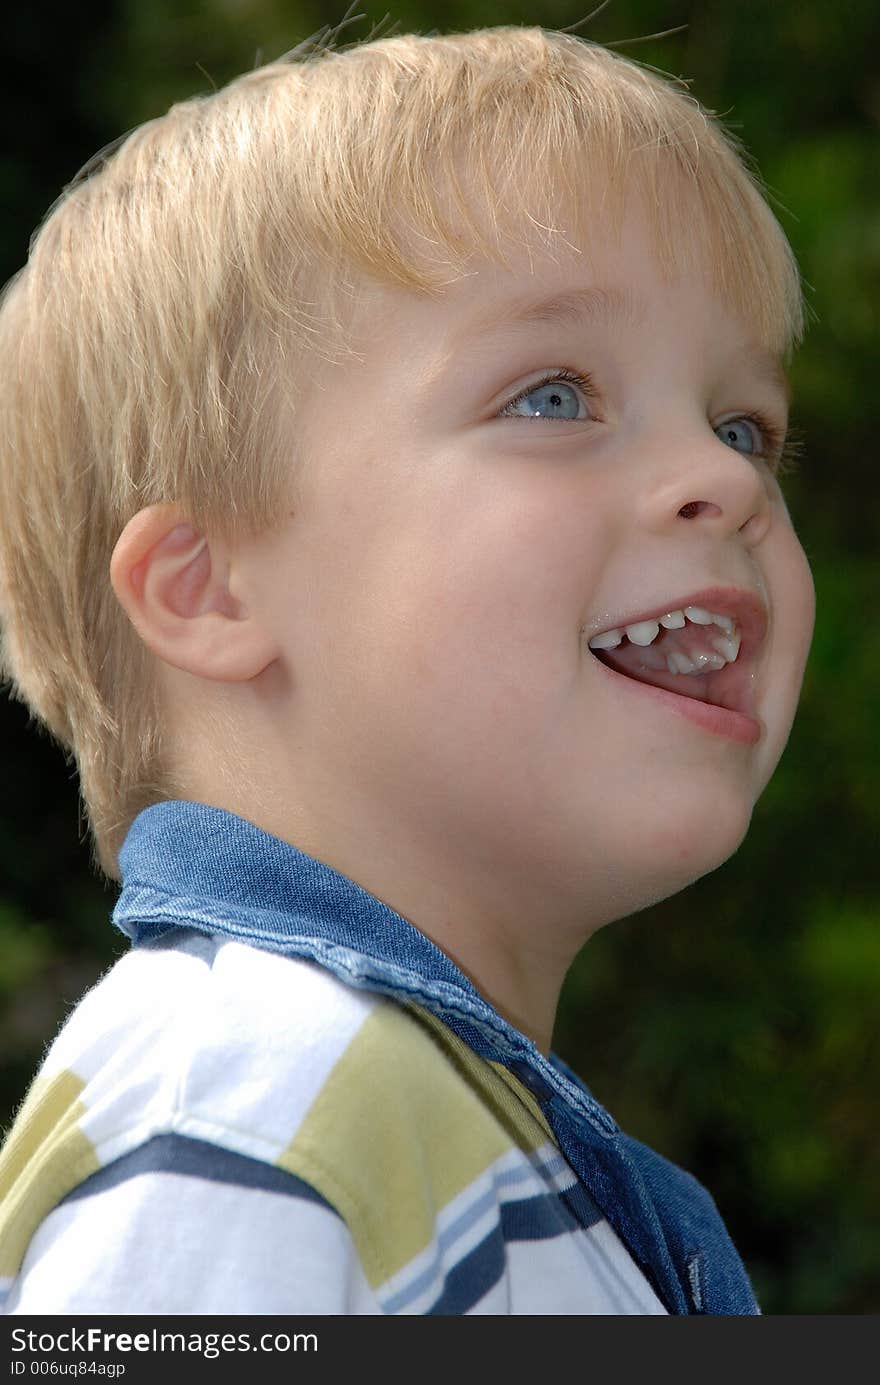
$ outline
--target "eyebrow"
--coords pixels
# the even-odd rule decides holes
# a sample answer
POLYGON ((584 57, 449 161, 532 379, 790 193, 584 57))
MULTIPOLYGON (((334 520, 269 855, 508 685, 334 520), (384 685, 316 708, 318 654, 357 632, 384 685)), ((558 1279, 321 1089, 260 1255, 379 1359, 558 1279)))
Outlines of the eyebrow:
MULTIPOLYGON (((644 296, 622 286, 601 287, 592 286, 534 299, 516 300, 500 308, 496 306, 471 320, 453 344, 449 355, 453 356, 466 339, 469 344, 490 333, 509 330, 519 333, 538 324, 578 326, 589 323, 608 328, 622 322, 634 328, 643 324, 649 308, 644 296)), ((750 369, 755 378, 779 391, 790 407, 792 400, 791 384, 779 358, 762 348, 747 347, 737 356, 737 363, 750 369)), ((447 356, 436 374, 446 366, 447 356)))
POLYGON ((499 309, 495 307, 470 322, 465 331, 471 337, 500 328, 523 328, 539 323, 577 325, 589 321, 608 328, 621 320, 635 327, 642 323, 647 312, 647 303, 644 297, 624 287, 586 287, 536 299, 516 300, 499 309))

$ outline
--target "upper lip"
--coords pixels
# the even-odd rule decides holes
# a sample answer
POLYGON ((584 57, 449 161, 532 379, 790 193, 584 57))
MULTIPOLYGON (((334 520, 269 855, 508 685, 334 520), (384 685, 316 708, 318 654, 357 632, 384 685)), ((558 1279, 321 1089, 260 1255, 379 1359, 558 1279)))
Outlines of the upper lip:
POLYGON ((712 586, 644 608, 637 612, 621 615, 614 619, 603 618, 603 624, 589 634, 588 638, 610 629, 624 629, 627 625, 658 618, 668 612, 694 606, 734 618, 741 634, 741 643, 737 659, 712 676, 712 700, 721 705, 750 714, 754 709, 754 688, 750 669, 768 632, 769 614, 766 605, 755 591, 729 586, 712 586))
POLYGON ((756 592, 741 588, 716 586, 690 593, 685 596, 660 603, 634 614, 623 615, 616 619, 606 619, 604 623, 590 634, 589 638, 611 629, 623 629, 627 626, 659 617, 675 610, 682 610, 690 606, 701 607, 714 613, 725 614, 735 618, 742 634, 741 654, 751 655, 756 651, 766 634, 768 623, 768 610, 756 592))

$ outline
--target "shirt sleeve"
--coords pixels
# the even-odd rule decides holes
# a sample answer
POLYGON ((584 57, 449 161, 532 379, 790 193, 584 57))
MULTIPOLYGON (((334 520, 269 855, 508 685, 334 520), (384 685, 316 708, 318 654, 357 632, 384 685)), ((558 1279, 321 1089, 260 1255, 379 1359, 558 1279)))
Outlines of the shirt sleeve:
POLYGON ((157 1136, 85 1180, 46 1217, 32 1239, 5 1306, 7 1315, 99 1313, 112 1314, 374 1314, 382 1311, 365 1278, 351 1234, 335 1209, 306 1182, 286 1170, 203 1141, 172 1134, 157 1136))

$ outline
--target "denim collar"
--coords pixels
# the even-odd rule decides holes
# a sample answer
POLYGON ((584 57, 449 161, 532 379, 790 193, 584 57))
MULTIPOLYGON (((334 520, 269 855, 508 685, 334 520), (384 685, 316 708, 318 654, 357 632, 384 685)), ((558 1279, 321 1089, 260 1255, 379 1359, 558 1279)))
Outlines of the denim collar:
POLYGON ((615 1122, 557 1055, 545 1059, 533 1042, 504 1019, 451 960, 418 928, 348 877, 230 811, 188 800, 169 800, 145 808, 134 820, 119 854, 123 888, 112 915, 113 923, 137 945, 181 927, 239 940, 265 950, 307 958, 321 964, 350 985, 414 1002, 437 1015, 482 1057, 508 1066, 536 1096, 560 1095, 606 1137, 619 1131, 615 1122))

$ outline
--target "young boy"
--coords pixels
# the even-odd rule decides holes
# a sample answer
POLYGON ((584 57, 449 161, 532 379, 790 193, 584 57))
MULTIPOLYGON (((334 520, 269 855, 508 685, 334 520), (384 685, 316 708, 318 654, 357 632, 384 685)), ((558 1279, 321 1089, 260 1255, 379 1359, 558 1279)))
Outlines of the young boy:
POLYGON ((778 484, 789 400, 781 362, 804 331, 798 271, 786 240, 732 139, 682 88, 592 43, 533 26, 302 50, 139 128, 53 208, 0 312, 0 564, 4 670, 17 692, 76 758, 98 866, 122 885, 112 919, 134 945, 74 1010, 52 1046, 3 1149, 0 1272, 8 1313, 754 1314, 760 1309, 712 1198, 693 1178, 623 1132, 550 1046, 565 971, 592 932, 684 888, 735 852, 789 736, 812 633, 813 585, 778 484))

